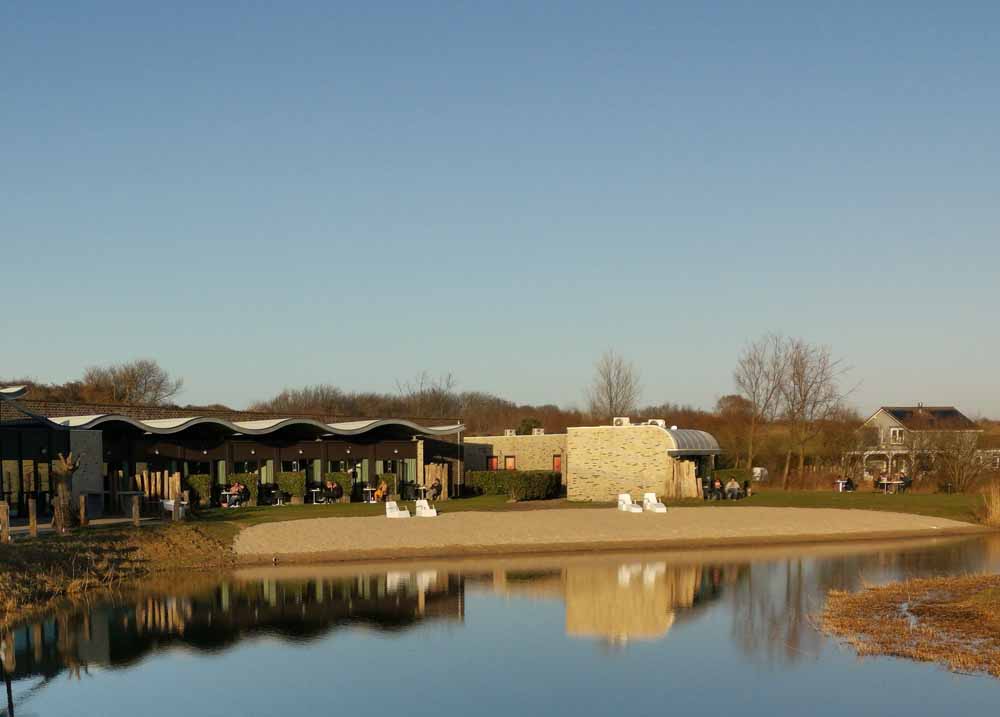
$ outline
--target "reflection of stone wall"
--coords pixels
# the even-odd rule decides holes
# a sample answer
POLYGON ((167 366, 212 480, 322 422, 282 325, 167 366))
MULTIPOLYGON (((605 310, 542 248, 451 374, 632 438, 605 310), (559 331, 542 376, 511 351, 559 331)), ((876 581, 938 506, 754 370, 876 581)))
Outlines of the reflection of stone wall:
POLYGON ((553 470, 553 456, 558 455, 563 457, 562 471, 566 472, 566 434, 543 434, 545 435, 495 436, 466 437, 464 441, 466 450, 466 470, 487 470, 487 457, 493 455, 498 457, 498 467, 503 470, 505 457, 514 455, 517 470, 553 470))
POLYGON ((570 566, 565 571, 566 631, 568 635, 603 638, 615 642, 639 639, 655 639, 664 636, 675 622, 675 607, 688 607, 692 605, 699 578, 699 570, 692 566, 673 567, 668 570, 663 563, 636 563, 615 566, 570 566))

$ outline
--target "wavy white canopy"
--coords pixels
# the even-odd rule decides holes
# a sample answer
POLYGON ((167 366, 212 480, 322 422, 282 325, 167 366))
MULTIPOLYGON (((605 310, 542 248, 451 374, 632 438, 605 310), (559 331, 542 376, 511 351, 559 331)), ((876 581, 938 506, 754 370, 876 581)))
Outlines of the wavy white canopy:
POLYGON ((307 418, 284 418, 231 421, 222 418, 196 416, 188 417, 141 420, 118 414, 101 414, 97 415, 58 417, 46 419, 59 427, 79 429, 94 429, 111 422, 126 423, 151 434, 162 435, 175 434, 197 425, 214 425, 245 435, 266 435, 291 426, 306 426, 318 429, 324 433, 345 436, 359 435, 383 426, 395 426, 409 429, 418 434, 431 435, 445 435, 464 431, 464 425, 460 423, 440 426, 426 426, 404 419, 373 419, 333 423, 327 423, 307 418))

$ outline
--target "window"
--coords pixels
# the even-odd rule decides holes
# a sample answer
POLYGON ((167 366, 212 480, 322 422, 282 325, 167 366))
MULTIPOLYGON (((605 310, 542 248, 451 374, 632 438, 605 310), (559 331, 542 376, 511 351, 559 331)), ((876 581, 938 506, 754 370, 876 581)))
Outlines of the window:
POLYGON ((902 428, 890 428, 890 442, 893 444, 902 444, 904 432, 902 428))
POLYGON ((516 470, 516 456, 505 456, 504 465, 504 469, 511 471, 516 470))
POLYGON ((553 472, 562 473, 561 455, 557 454, 553 455, 552 462, 552 468, 553 472))
POLYGON ((499 469, 498 456, 489 456, 487 460, 487 470, 494 471, 499 469))
POLYGON ((347 468, 346 461, 342 460, 328 460, 328 472, 333 473, 346 473, 348 469, 347 468))

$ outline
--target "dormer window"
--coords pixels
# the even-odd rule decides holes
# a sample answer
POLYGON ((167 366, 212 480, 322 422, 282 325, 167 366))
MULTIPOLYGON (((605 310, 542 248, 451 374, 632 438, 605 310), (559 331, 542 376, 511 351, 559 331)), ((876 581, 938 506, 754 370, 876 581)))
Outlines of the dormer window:
POLYGON ((903 443, 904 436, 904 432, 902 428, 890 428, 890 443, 898 445, 903 443))

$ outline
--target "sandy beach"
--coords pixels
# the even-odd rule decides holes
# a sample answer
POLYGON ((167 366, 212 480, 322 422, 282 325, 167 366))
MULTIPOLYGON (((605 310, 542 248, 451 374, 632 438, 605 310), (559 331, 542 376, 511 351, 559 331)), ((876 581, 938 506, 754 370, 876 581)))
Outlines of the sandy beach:
POLYGON ((255 563, 280 558, 280 562, 308 562, 468 556, 599 550, 661 549, 892 538, 982 532, 982 527, 942 518, 888 512, 856 510, 746 507, 728 510, 674 508, 665 514, 626 514, 609 508, 533 511, 444 513, 433 519, 393 520, 381 517, 323 518, 261 524, 243 530, 237 537, 234 548, 240 563, 255 563))

